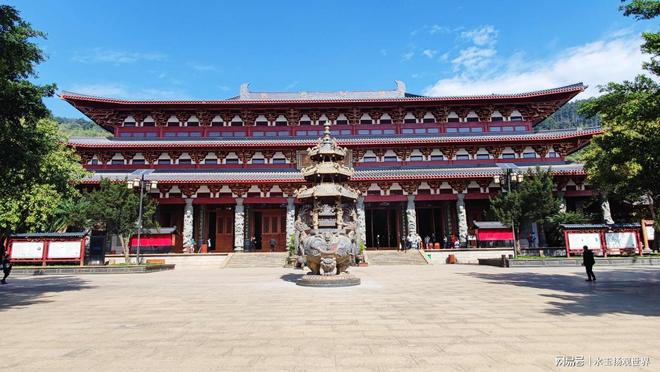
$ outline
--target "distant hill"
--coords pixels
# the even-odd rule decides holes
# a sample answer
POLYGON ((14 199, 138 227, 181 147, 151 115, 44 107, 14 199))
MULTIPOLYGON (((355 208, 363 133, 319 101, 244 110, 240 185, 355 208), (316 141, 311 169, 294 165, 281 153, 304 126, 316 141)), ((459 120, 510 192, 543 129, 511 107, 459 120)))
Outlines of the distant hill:
POLYGON ((600 120, 597 116, 589 118, 586 118, 577 112, 579 104, 584 101, 577 100, 579 101, 570 102, 566 104, 549 117, 537 125, 535 128, 539 130, 544 129, 546 130, 551 129, 570 129, 580 127, 585 128, 599 126, 600 124, 600 120))
POLYGON ((109 137, 113 135, 90 120, 80 118, 74 119, 75 118, 54 117, 54 119, 58 124, 60 132, 68 137, 109 137))

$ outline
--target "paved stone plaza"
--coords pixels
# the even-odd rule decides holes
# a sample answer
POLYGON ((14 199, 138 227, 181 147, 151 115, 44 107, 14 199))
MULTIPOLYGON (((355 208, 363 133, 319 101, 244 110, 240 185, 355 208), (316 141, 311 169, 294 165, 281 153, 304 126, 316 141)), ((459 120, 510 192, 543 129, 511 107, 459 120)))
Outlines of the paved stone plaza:
MULTIPOLYGON (((251 370, 272 371, 339 370, 392 371, 419 370, 439 371, 494 370, 589 370, 585 368, 554 367, 556 356, 581 356, 585 358, 649 357, 648 371, 660 369, 660 268, 597 268, 598 283, 586 283, 579 268, 504 269, 491 267, 438 265, 359 268, 351 271, 362 278, 362 286, 346 288, 303 288, 293 282, 302 272, 288 269, 179 270, 149 274, 12 277, 9 285, 0 287, 0 356, 3 371, 170 371, 251 370)), ((594 367, 590 370, 632 370, 640 368, 594 367)))

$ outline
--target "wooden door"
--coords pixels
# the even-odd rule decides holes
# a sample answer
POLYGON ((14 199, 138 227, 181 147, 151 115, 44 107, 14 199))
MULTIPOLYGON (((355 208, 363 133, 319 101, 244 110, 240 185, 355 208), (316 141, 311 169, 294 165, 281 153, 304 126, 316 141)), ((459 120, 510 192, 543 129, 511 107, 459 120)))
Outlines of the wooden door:
POLYGON ((216 243, 215 252, 232 252, 234 248, 233 246, 234 238, 234 215, 233 211, 224 209, 218 209, 216 217, 216 243))
POLYGON ((286 215, 284 210, 262 210, 262 221, 261 225, 262 229, 262 251, 267 252, 271 251, 271 239, 273 239, 276 244, 274 250, 280 252, 286 251, 286 215))

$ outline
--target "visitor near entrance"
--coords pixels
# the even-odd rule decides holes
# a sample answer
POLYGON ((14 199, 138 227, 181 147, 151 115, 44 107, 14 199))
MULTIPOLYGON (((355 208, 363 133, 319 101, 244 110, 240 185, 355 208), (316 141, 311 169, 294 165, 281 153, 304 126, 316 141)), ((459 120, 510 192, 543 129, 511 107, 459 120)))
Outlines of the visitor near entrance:
POLYGON ((593 267, 595 264, 595 260, 593 252, 586 245, 584 246, 583 247, 583 266, 585 266, 586 272, 588 277, 585 281, 594 281, 597 279, 596 278, 593 272, 593 267))
POLYGON ((0 283, 4 285, 5 284, 7 284, 6 280, 8 276, 9 276, 12 269, 12 264, 6 252, 3 256, 1 261, 2 265, 3 277, 0 283))

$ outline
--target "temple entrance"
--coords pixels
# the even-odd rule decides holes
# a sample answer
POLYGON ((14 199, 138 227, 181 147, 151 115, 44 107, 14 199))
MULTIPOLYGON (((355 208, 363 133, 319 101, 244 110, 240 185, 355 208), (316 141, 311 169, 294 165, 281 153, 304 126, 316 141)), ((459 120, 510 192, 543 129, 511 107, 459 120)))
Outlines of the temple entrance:
POLYGON ((279 252, 283 252, 287 250, 286 243, 286 210, 282 209, 255 209, 250 212, 250 237, 254 242, 254 249, 257 251, 268 252, 272 251, 279 252))
POLYGON ((398 249, 399 244, 401 217, 401 210, 398 208, 381 208, 365 209, 366 236, 366 243, 367 249, 398 249))
POLYGON ((209 213, 209 228, 208 232, 211 242, 210 250, 217 252, 233 252, 234 223, 234 213, 231 209, 219 208, 213 212, 209 213))
POLYGON ((440 244, 437 248, 441 248, 443 244, 443 237, 446 235, 443 226, 445 226, 442 208, 420 208, 416 210, 417 218, 417 228, 419 236, 421 237, 423 242, 426 241, 426 237, 430 238, 429 247, 424 247, 426 250, 434 247, 436 242, 440 244))

